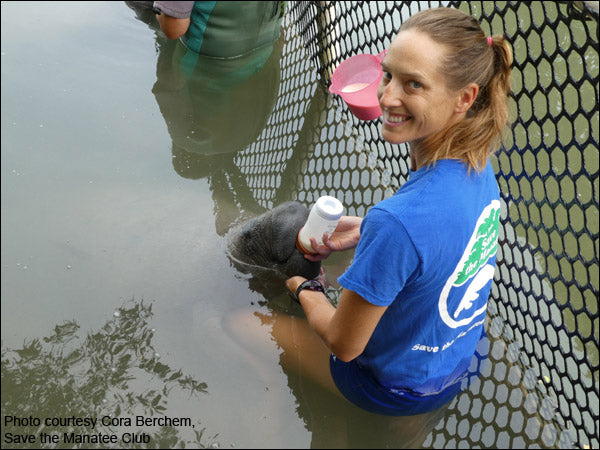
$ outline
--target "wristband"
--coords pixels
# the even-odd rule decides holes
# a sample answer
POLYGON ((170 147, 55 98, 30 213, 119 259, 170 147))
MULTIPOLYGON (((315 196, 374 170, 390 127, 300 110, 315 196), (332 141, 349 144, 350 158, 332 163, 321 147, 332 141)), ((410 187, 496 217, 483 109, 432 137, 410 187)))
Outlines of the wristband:
POLYGON ((300 303, 299 299, 299 295, 301 291, 305 289, 313 291, 316 291, 324 293, 324 289, 322 285, 319 281, 315 280, 306 280, 300 284, 296 290, 295 294, 290 293, 291 298, 298 303, 300 303))

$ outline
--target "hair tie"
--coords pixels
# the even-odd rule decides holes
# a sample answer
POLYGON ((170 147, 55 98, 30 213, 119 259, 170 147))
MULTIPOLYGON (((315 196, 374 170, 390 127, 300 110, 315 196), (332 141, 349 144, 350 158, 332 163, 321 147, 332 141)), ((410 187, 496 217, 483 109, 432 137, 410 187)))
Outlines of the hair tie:
POLYGON ((490 36, 488 36, 487 39, 487 43, 489 47, 491 47, 493 42, 493 38, 490 36))

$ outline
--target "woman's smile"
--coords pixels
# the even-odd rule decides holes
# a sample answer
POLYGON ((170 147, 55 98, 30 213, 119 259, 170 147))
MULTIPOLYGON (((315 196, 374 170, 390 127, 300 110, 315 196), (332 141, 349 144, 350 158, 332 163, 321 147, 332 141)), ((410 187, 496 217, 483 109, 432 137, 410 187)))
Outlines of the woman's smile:
POLYGON ((404 114, 399 114, 390 112, 384 109, 383 112, 383 122, 384 126, 391 127, 396 127, 404 125, 408 121, 412 119, 412 117, 408 115, 404 114))

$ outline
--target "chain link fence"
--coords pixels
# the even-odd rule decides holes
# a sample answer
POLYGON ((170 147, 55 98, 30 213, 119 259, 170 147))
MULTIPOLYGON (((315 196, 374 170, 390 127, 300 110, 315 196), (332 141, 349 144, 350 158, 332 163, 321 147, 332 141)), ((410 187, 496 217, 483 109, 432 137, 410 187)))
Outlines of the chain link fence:
POLYGON ((288 2, 284 23, 285 36, 278 101, 261 136, 235 159, 256 201, 266 209, 295 198, 309 206, 321 195, 334 195, 346 205, 348 215, 364 215, 369 207, 392 194, 406 181, 409 173, 408 148, 404 145, 390 145, 380 138, 379 121, 363 122, 353 117, 341 100, 326 93, 332 71, 344 59, 359 53, 377 54, 389 46, 403 20, 419 10, 439 6, 453 6, 476 16, 487 34, 504 34, 514 50, 513 91, 510 106, 513 123, 492 163, 501 189, 502 209, 498 262, 488 310, 489 363, 482 366, 482 374, 454 400, 444 418, 427 438, 424 447, 478 447, 515 448, 522 447, 599 448, 599 435, 598 193, 598 11, 587 2, 315 2, 288 2))

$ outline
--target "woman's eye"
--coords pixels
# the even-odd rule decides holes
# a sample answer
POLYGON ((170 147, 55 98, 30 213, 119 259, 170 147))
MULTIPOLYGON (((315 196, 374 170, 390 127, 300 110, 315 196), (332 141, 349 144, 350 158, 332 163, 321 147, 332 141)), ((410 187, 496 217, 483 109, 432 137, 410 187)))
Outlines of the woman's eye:
POLYGON ((388 72, 384 71, 383 74, 383 78, 388 81, 392 79, 392 74, 388 72))
POLYGON ((414 89, 418 89, 422 88, 422 84, 417 81, 411 80, 408 84, 410 88, 414 89))

